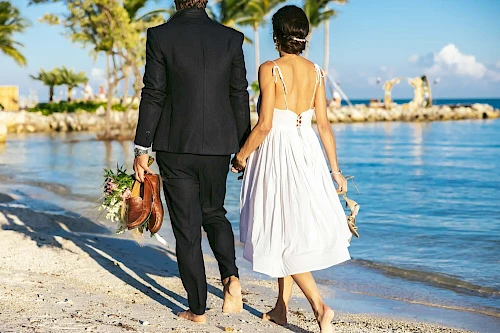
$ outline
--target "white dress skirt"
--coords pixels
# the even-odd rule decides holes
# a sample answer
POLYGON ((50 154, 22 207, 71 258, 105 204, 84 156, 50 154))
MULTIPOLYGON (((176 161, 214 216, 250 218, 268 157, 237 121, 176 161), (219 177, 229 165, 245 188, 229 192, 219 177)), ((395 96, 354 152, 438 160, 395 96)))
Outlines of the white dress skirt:
MULTIPOLYGON (((311 125, 314 110, 312 108, 298 115, 290 110, 275 109, 272 129, 262 144, 248 159, 243 181, 240 202, 240 239, 244 246, 244 258, 253 263, 253 270, 274 277, 280 277, 323 269, 351 259, 348 250, 350 234, 343 208, 338 196, 318 138, 311 125)), ((317 85, 321 83, 321 69, 315 65, 319 77, 317 85)), ((283 83, 281 72, 276 65, 274 73, 278 72, 283 83)))

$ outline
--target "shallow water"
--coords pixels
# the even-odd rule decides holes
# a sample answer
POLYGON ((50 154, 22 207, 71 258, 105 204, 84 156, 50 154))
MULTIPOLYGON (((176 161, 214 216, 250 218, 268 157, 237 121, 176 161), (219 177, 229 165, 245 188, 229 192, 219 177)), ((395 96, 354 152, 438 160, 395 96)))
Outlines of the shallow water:
MULTIPOLYGON (((351 183, 350 194, 361 206, 358 222, 361 239, 353 239, 350 249, 354 261, 315 274, 323 284, 355 292, 427 304, 478 311, 500 315, 500 198, 500 120, 452 122, 415 123, 335 124, 334 129, 337 137, 339 161, 345 174, 354 175, 360 194, 356 193, 351 183)), ((24 204, 40 210, 63 214, 62 207, 80 214, 92 206, 92 202, 99 198, 103 168, 124 164, 131 170, 133 143, 109 143, 94 141, 93 134, 55 134, 11 135, 6 145, 0 145, 0 183, 24 183, 23 191, 38 200, 25 199, 24 204), (31 189, 38 187, 45 188, 71 201, 52 204, 50 199, 31 189)), ((229 175, 226 208, 237 233, 238 228, 239 182, 234 175, 229 175)))

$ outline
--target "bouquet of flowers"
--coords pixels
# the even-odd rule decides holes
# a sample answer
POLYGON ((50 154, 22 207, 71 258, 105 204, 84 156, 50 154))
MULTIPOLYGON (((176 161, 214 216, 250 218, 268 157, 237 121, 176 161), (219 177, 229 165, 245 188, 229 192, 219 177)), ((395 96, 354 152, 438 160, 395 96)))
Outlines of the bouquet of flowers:
MULTIPOLYGON (((134 175, 127 174, 127 170, 122 166, 117 165, 116 170, 104 169, 104 173, 105 179, 103 185, 103 190, 102 203, 98 210, 106 212, 106 219, 118 224, 117 234, 121 234, 127 230, 127 209, 128 207, 127 200, 131 197, 132 189, 135 179, 134 175)), ((137 229, 142 235, 147 225, 147 221, 137 229)), ((149 159, 148 165, 152 164, 154 160, 151 156, 149 159)))

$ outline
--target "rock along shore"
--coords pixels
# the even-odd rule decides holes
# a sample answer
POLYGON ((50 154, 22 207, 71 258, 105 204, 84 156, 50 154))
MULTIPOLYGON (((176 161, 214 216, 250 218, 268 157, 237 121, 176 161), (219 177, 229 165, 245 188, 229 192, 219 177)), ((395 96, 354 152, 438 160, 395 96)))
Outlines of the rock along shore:
MULTIPOLYGON (((474 104, 467 106, 433 106, 429 108, 423 108, 409 109, 407 105, 396 105, 391 109, 375 108, 360 104, 353 107, 345 106, 338 109, 328 108, 328 117, 331 123, 337 123, 395 121, 418 122, 475 119, 483 119, 500 118, 500 111, 487 104, 474 104)), ((48 132, 57 131, 61 132, 74 131, 100 131, 104 129, 105 123, 104 110, 101 109, 94 113, 85 112, 65 113, 56 113, 46 116, 38 112, 29 112, 25 111, 15 112, 0 111, 0 136, 6 136, 5 132, 23 133, 28 132, 48 132)), ((124 113, 113 111, 111 117, 111 128, 119 129, 123 121, 124 113)), ((138 110, 129 113, 127 124, 127 129, 134 129, 138 118, 138 110)), ((257 122, 258 117, 256 113, 252 111, 251 116, 253 125, 257 122)))
POLYGON ((330 108, 328 111, 328 116, 331 123, 353 122, 399 121, 412 122, 440 121, 474 119, 479 119, 500 118, 500 111, 487 104, 474 104, 466 106, 458 106, 438 105, 427 108, 409 108, 407 104, 403 105, 396 105, 390 109, 378 108, 370 107, 362 104, 351 107, 345 106, 335 110, 330 108))

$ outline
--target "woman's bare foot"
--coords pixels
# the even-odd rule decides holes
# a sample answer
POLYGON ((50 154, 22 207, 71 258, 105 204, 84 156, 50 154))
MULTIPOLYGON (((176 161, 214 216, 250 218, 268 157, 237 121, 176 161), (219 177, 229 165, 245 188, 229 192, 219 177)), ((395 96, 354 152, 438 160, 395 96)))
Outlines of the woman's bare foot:
POLYGON ((242 312, 243 308, 242 296, 241 289, 241 285, 239 280, 236 276, 232 276, 223 281, 224 285, 224 300, 222 309, 223 313, 238 313, 242 312))
POLYGON ((196 323, 205 323, 207 322, 207 318, 205 314, 201 315, 197 315, 191 312, 191 310, 187 310, 187 311, 180 312, 177 314, 180 318, 184 319, 189 320, 196 323))
POLYGON ((282 326, 287 324, 287 312, 286 308, 280 307, 277 306, 267 313, 262 314, 262 319, 265 321, 270 321, 282 326))
POLYGON ((317 312, 316 318, 319 324, 321 333, 334 333, 334 328, 332 322, 332 321, 334 317, 334 311, 326 305, 324 304, 323 303, 321 311, 317 312))

